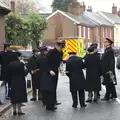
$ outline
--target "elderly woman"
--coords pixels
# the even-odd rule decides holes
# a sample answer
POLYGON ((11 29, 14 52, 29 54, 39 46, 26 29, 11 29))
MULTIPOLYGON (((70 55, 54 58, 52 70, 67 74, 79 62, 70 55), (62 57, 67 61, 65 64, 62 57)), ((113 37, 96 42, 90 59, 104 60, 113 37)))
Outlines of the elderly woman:
POLYGON ((85 102, 92 102, 92 94, 94 91, 94 102, 96 102, 98 98, 98 94, 97 96, 98 93, 101 89, 101 83, 100 79, 101 73, 101 67, 100 56, 96 53, 96 49, 94 48, 97 46, 91 45, 88 49, 88 53, 85 58, 86 75, 86 90, 88 91, 89 95, 88 100, 85 102))
POLYGON ((26 102, 27 102, 27 98, 26 85, 25 77, 27 74, 27 70, 26 72, 24 64, 19 60, 19 58, 21 54, 17 52, 15 52, 13 56, 11 57, 13 57, 13 61, 8 65, 8 75, 10 79, 11 83, 10 87, 11 89, 10 96, 11 102, 13 106, 13 115, 24 115, 26 114, 22 112, 21 107, 21 103, 26 102), (18 108, 18 112, 17 114, 16 107, 18 108))

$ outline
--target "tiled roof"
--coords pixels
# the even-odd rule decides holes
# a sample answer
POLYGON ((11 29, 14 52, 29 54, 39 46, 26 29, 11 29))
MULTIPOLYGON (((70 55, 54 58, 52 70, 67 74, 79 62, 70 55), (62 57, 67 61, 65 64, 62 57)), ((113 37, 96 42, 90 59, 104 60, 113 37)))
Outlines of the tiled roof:
POLYGON ((99 25, 99 24, 93 21, 85 16, 81 15, 82 16, 78 16, 68 13, 64 12, 64 13, 74 19, 79 22, 79 24, 93 27, 97 25, 99 25))
POLYGON ((11 11, 10 8, 0 1, 0 11, 4 13, 5 14, 7 14, 11 11))
POLYGON ((95 13, 96 12, 91 12, 85 11, 84 14, 84 16, 86 16, 96 22, 101 25, 107 26, 111 26, 112 28, 113 24, 103 17, 98 13, 97 12, 95 13))
POLYGON ((113 21, 113 23, 120 24, 120 17, 118 15, 106 12, 97 12, 104 17, 108 17, 105 19, 108 19, 108 21, 113 21))

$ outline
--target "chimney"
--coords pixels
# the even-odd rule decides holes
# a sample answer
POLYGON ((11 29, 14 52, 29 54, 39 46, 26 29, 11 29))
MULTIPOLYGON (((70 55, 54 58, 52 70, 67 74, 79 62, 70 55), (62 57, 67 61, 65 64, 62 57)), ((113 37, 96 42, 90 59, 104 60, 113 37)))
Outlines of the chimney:
POLYGON ((116 4, 113 4, 112 9, 112 13, 117 15, 117 6, 114 5, 116 4))
POLYGON ((90 12, 92 12, 92 7, 90 6, 89 5, 87 11, 90 12))
POLYGON ((86 9, 85 3, 84 2, 80 3, 76 1, 78 0, 75 1, 70 3, 68 7, 68 12, 75 15, 79 16, 79 15, 83 14, 83 13, 86 9))
POLYGON ((14 14, 15 12, 15 1, 11 1, 11 9, 14 14))
POLYGON ((120 9, 119 7, 118 15, 120 18, 120 9))

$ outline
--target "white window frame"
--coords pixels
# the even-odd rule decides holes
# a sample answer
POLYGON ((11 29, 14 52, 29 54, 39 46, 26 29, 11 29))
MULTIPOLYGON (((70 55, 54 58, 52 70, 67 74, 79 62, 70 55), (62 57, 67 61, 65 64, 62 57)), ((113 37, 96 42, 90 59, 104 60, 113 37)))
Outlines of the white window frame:
POLYGON ((90 39, 90 28, 88 28, 88 39, 90 39))
POLYGON ((82 27, 81 26, 77 27, 79 28, 79 37, 82 37, 82 27))
POLYGON ((105 36, 105 29, 103 27, 103 39, 105 36))
POLYGON ((83 27, 83 38, 86 38, 86 27, 83 27))
POLYGON ((112 38, 112 30, 110 28, 110 38, 112 38))

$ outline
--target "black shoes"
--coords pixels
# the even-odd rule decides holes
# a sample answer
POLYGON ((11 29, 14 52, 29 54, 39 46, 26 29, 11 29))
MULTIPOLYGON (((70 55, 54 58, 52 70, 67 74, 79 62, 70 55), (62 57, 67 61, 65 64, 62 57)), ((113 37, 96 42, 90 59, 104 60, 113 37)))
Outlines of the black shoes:
POLYGON ((26 114, 22 112, 18 112, 19 117, 20 116, 24 115, 26 114))
POLYGON ((85 101, 91 103, 92 103, 92 99, 88 99, 88 100, 85 101))
POLYGON ((21 112, 16 113, 18 112, 13 112, 14 117, 15 116, 18 114, 20 116, 25 115, 25 113, 21 112))
POLYGON ((16 116, 17 114, 17 112, 13 112, 13 115, 16 116))
POLYGON ((58 108, 54 107, 46 107, 46 110, 50 111, 54 111, 58 108))
POLYGON ((55 106, 56 105, 60 105, 62 103, 56 102, 55 106))
POLYGON ((75 108, 77 108, 77 104, 75 104, 73 103, 72 107, 75 108))
POLYGON ((88 105, 85 104, 83 105, 80 106, 82 107, 86 107, 88 105))
POLYGON ((104 97, 104 98, 100 100, 105 101, 109 101, 111 99, 109 98, 104 97))
POLYGON ((31 98, 31 101, 36 101, 38 99, 35 98, 31 98))

